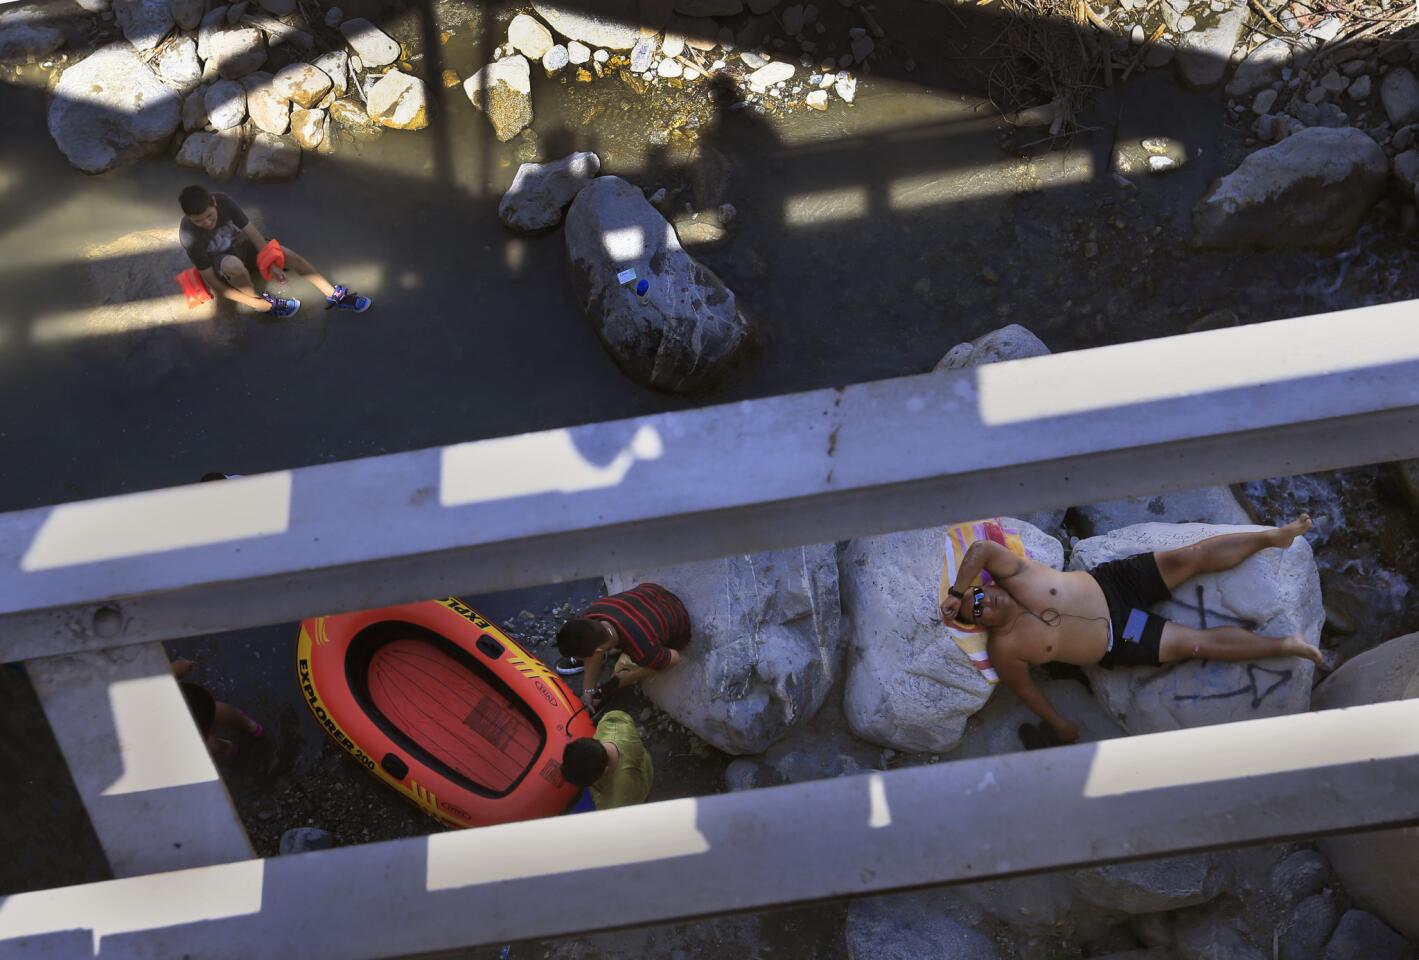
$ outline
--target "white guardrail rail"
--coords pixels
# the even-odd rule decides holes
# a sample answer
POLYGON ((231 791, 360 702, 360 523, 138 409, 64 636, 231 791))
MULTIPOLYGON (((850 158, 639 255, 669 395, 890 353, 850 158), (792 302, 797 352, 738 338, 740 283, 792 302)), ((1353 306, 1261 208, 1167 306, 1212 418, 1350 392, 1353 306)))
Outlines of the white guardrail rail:
POLYGON ((1419 823, 1419 704, 1413 701, 1266 720, 583 815, 258 861, 190 724, 157 641, 455 593, 477 593, 656 565, 930 526, 966 519, 1419 456, 1419 315, 1404 303, 978 367, 18 512, 0 516, 0 661, 25 660, 118 880, 0 898, 0 957, 269 957, 282 950, 314 958, 387 957, 1274 840, 1419 823), (153 823, 186 840, 182 855, 147 848, 153 823), (625 906, 609 913, 589 889, 623 890, 625 906))

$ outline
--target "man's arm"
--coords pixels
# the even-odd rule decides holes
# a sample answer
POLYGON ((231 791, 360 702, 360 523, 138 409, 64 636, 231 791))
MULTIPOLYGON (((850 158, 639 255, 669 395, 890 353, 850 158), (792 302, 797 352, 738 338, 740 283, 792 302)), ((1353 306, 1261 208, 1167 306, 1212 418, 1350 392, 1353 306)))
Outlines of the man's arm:
POLYGON ((988 642, 988 651, 991 663, 1001 679, 1019 698, 1028 708, 1047 723, 1064 743, 1077 742, 1079 735, 1078 728, 1055 710, 1030 676, 1028 663, 1013 654, 1005 643, 988 642))
MULTIPOLYGON (((961 563, 950 589, 963 594, 967 587, 986 569, 997 582, 1016 576, 1025 571, 1034 561, 1018 556, 1003 546, 992 541, 978 540, 969 547, 961 563)), ((944 623, 951 623, 960 609, 961 598, 952 593, 942 601, 940 610, 944 623)))
POLYGON ((211 267, 200 269, 201 275, 209 290, 216 296, 221 296, 261 311, 271 311, 271 304, 261 298, 250 296, 231 286, 211 267))
POLYGON ((265 247, 268 241, 261 233, 254 224, 249 221, 242 229, 243 234, 253 243, 258 251, 265 247))
POLYGON ((619 679, 620 685, 624 687, 645 680, 673 667, 679 663, 681 658, 676 650, 667 650, 669 657, 668 664, 659 670, 647 667, 629 667, 614 674, 619 679))
POLYGON ((598 650, 583 660, 583 699, 587 699, 598 685, 600 673, 603 665, 605 656, 604 652, 598 650))

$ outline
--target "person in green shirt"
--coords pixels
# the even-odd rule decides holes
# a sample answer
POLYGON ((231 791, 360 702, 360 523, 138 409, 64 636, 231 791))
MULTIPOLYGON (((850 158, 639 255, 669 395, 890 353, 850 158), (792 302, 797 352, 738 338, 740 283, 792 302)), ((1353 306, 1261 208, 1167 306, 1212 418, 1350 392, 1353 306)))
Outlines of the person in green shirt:
POLYGON ((598 721, 594 737, 582 737, 565 746, 562 767, 563 777, 572 784, 590 788, 591 796, 597 810, 633 805, 644 801, 650 790, 653 778, 653 764, 631 717, 623 711, 611 710, 598 721))

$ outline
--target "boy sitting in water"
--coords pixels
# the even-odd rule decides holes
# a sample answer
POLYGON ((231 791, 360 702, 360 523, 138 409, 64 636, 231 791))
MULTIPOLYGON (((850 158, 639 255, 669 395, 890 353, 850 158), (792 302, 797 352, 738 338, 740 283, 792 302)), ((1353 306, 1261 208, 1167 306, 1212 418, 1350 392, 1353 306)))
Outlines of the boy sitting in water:
MULTIPOLYGON (((224 194, 212 194, 201 186, 190 185, 180 193, 180 204, 185 214, 180 223, 179 238, 189 258, 212 293, 280 318, 290 317, 299 310, 300 300, 256 293, 252 278, 260 272, 257 262, 258 252, 267 245, 267 240, 248 218, 239 206, 224 194)), ((327 306, 359 313, 368 310, 372 300, 352 292, 344 285, 333 285, 299 254, 283 245, 286 264, 320 290, 326 296, 327 306)), ((285 270, 273 265, 270 278, 281 285, 286 281, 285 270)))

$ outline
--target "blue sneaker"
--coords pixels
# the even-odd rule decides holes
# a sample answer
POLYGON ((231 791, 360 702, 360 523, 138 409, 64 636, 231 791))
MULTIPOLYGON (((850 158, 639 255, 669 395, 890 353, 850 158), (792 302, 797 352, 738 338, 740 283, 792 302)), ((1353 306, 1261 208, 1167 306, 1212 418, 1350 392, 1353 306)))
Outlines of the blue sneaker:
POLYGON ((299 299, 293 298, 281 298, 268 294, 263 294, 263 298, 272 306, 270 313, 275 319, 284 319, 292 316, 298 312, 301 304, 299 299))
POLYGON ((369 309, 372 303, 370 298, 353 293, 345 285, 336 285, 333 294, 327 298, 327 309, 336 308, 361 313, 369 309))

